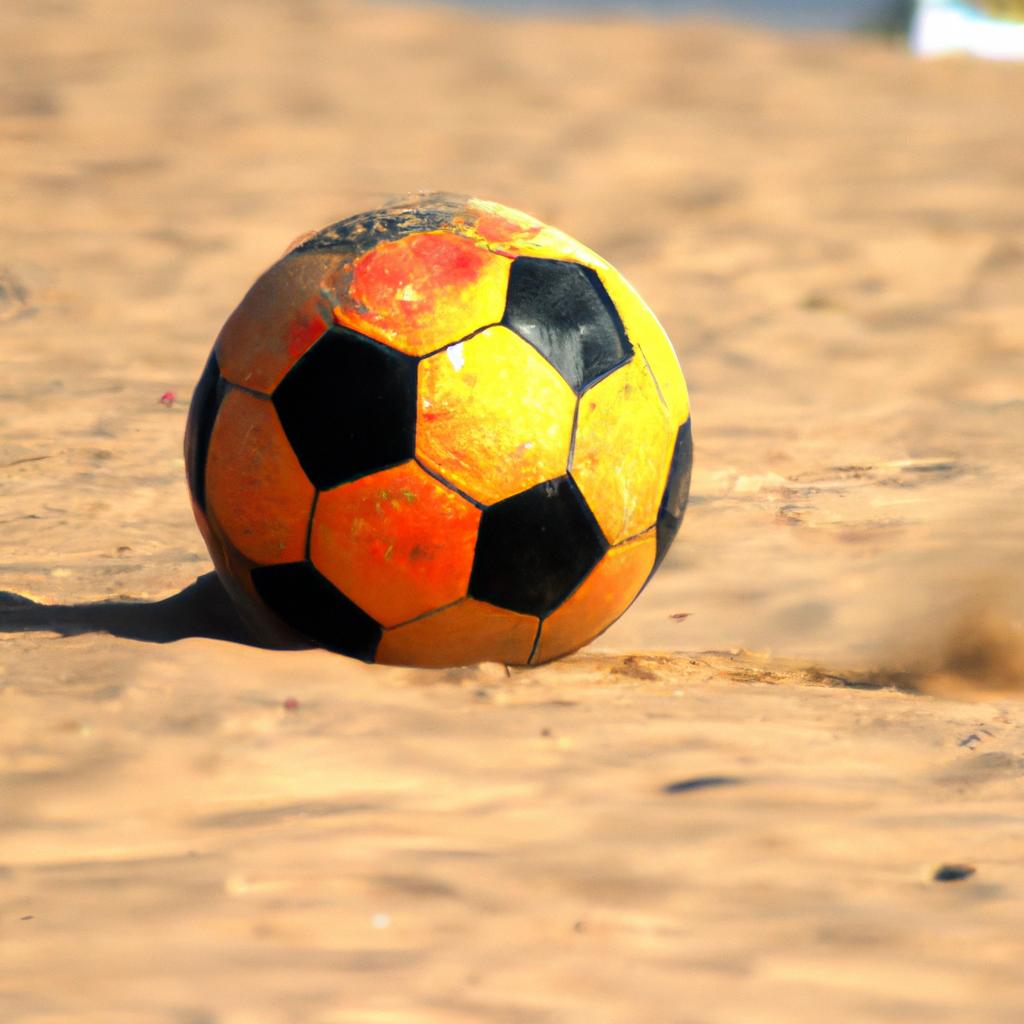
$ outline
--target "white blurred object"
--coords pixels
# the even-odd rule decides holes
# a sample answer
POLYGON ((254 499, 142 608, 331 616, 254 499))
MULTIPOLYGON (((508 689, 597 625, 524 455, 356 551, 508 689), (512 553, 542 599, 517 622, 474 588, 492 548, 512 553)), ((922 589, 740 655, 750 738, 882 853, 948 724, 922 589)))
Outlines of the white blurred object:
POLYGON ((1024 4, 989 5, 998 9, 1002 8, 1012 13, 1000 14, 986 10, 983 3, 974 4, 961 0, 919 0, 911 31, 911 44, 915 53, 925 56, 961 53, 992 59, 1024 59, 1024 4))

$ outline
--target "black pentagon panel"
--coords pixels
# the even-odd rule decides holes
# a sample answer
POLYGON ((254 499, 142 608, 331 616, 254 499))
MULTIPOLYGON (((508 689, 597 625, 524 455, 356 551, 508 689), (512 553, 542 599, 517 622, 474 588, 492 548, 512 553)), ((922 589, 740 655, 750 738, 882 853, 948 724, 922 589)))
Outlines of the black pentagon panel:
POLYGON ((578 395, 598 380, 629 360, 633 351, 618 313, 594 270, 571 262, 520 256, 512 263, 507 302, 503 323, 533 345, 561 374, 578 395))
POLYGON ((522 614, 543 616, 554 610, 583 580, 607 550, 607 544, 594 517, 573 481, 566 476, 543 483, 495 504, 484 511, 480 524, 473 568, 469 585, 470 596, 522 614))
POLYGON ((205 474, 209 445, 214 425, 227 385, 221 376, 215 355, 212 351, 202 374, 194 390, 190 404, 185 436, 185 457, 187 481, 192 494, 198 506, 205 514, 205 474))
POLYGON ((368 615, 346 597, 306 561, 259 567, 252 570, 253 584, 266 605, 292 629, 323 648, 368 662, 373 662, 382 633, 381 627, 368 615))
POLYGON ((349 329, 335 326, 327 330, 293 367, 271 396, 285 431, 304 471, 318 489, 328 489, 371 472, 395 465, 413 457, 415 445, 417 361, 349 329))
POLYGON ((656 531, 657 543, 654 570, 661 564, 682 524, 690 490, 693 454, 691 423, 689 417, 678 431, 666 486, 658 514, 656 531))

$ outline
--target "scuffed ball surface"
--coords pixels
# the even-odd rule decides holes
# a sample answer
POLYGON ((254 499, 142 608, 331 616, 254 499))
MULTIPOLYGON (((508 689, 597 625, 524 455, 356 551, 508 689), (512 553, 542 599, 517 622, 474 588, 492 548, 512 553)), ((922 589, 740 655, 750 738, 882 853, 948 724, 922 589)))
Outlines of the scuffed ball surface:
POLYGON ((187 473, 197 520, 225 585, 251 625, 272 635, 300 637, 361 660, 437 667, 491 660, 514 664, 540 663, 577 650, 611 625, 639 594, 679 530, 689 490, 692 447, 687 390, 671 342, 641 298, 607 262, 560 231, 499 204, 435 193, 358 215, 306 237, 258 280, 224 326, 194 395, 186 436, 187 473))

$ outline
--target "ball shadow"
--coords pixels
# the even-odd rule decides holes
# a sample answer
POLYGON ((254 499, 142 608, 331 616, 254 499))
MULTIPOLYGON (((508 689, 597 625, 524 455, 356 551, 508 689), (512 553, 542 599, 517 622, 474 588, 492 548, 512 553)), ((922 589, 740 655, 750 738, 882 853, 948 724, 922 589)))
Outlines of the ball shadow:
POLYGON ((17 633, 39 631, 54 632, 67 637, 102 631, 119 638, 163 644, 190 638, 214 639, 266 649, 281 649, 278 645, 255 636, 243 623, 215 572, 209 572, 173 596, 154 602, 121 600, 65 605, 42 604, 12 592, 0 591, 0 632, 17 633))

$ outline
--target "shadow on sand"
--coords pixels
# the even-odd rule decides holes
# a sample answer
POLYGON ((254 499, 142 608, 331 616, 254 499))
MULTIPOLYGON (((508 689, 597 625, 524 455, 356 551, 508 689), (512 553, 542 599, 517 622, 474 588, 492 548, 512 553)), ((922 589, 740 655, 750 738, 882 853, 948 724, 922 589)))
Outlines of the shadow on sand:
POLYGON ((173 596, 154 602, 118 600, 68 605, 41 604, 13 592, 0 591, 0 632, 13 633, 38 631, 55 632, 66 637, 95 632, 105 632, 117 637, 144 642, 167 643, 189 638, 210 638, 267 649, 277 649, 277 645, 263 641, 253 635, 242 622, 216 574, 212 572, 202 576, 173 596))

